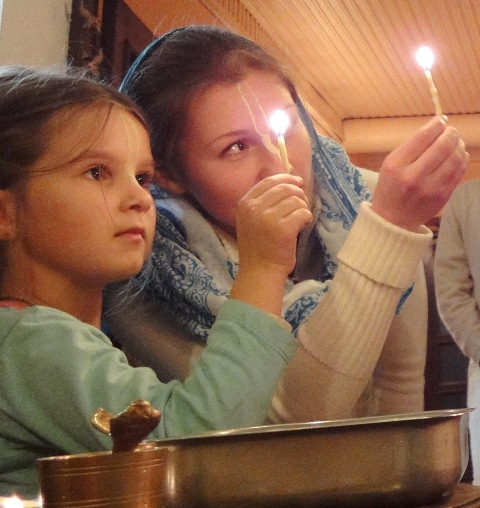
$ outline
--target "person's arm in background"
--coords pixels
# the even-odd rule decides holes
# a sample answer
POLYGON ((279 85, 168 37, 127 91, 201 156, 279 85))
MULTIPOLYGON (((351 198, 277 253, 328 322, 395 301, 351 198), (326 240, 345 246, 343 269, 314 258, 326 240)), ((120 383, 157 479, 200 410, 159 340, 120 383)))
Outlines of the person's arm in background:
POLYGON ((459 347, 466 356, 472 358, 478 365, 480 360, 480 317, 477 297, 480 291, 478 287, 480 280, 480 239, 478 219, 480 210, 480 185, 478 181, 465 183, 455 191, 451 199, 445 208, 442 215, 435 254, 434 271, 435 289, 438 309, 441 318, 448 330, 459 347))

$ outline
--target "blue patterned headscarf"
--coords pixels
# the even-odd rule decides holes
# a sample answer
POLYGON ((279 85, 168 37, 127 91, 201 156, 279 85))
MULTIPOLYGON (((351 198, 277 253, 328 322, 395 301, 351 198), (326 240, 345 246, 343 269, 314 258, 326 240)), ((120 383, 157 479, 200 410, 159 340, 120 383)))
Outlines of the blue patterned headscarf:
MULTIPOLYGON (((146 296, 154 299, 181 324, 196 336, 205 340, 219 310, 227 298, 238 268, 236 249, 214 227, 205 216, 185 198, 171 195, 154 185, 153 190, 157 212, 157 223, 152 255, 145 268, 136 280, 146 296)), ((329 283, 337 270, 337 255, 356 217, 360 202, 371 199, 370 193, 358 169, 351 163, 342 147, 331 139, 317 134, 310 117, 299 99, 297 104, 301 117, 307 128, 312 144, 312 166, 315 178, 315 193, 316 205, 313 210, 315 221, 300 236, 297 254, 297 265, 301 265, 308 246, 314 244, 321 263, 314 276, 296 283, 293 279, 286 282, 283 310, 284 316, 295 332, 328 290, 329 283)), ((141 62, 169 36, 172 32, 152 42, 143 52, 129 70, 122 87, 135 75, 141 62)))

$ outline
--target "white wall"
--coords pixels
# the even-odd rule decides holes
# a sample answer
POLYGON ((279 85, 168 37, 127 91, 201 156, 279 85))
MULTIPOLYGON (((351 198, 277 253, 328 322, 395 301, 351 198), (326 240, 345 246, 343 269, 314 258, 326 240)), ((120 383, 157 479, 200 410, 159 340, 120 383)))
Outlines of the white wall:
POLYGON ((0 14, 1 18, 0 27, 0 65, 7 65, 16 64, 38 66, 61 65, 65 64, 68 50, 68 37, 72 0, 3 0, 3 11, 0 0, 0 14))

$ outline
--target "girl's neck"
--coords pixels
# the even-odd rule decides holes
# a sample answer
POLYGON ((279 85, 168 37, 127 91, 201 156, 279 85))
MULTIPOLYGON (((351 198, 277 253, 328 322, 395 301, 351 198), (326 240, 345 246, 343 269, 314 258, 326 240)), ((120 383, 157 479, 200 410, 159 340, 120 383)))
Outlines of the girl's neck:
POLYGON ((38 305, 50 307, 60 310, 69 314, 83 322, 90 324, 99 328, 101 323, 102 299, 102 291, 97 289, 83 290, 61 287, 52 288, 49 292, 47 287, 39 292, 30 288, 26 289, 19 286, 11 286, 7 284, 3 284, 0 293, 0 299, 5 300, 14 300, 29 305, 38 305))
POLYGON ((22 299, 9 297, 8 295, 0 295, 0 307, 13 307, 18 309, 22 309, 26 307, 29 307, 31 304, 25 300, 22 299))

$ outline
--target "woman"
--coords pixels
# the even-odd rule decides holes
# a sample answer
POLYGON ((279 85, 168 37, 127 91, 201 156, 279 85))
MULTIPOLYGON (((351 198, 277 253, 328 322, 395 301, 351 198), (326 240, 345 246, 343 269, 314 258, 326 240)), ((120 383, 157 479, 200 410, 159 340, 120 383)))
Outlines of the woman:
MULTIPOLYGON (((148 275, 137 280, 138 305, 122 305, 117 293, 108 318, 116 339, 139 359, 153 366, 159 376, 186 375, 208 337, 209 330, 229 293, 239 261, 236 244, 242 221, 234 216, 246 191, 261 192, 262 182, 285 171, 267 120, 272 111, 282 109, 288 114, 291 125, 285 137, 292 174, 301 175, 314 220, 298 237, 296 265, 285 287, 282 313, 292 326, 301 346, 277 388, 270 415, 271 421, 296 421, 422 410, 426 331, 426 306, 421 261, 432 235, 422 224, 441 208, 464 173, 468 158, 457 132, 441 118, 435 118, 385 160, 372 202, 361 171, 351 165, 341 147, 332 140, 317 135, 289 76, 271 56, 251 41, 227 31, 209 26, 192 26, 175 30, 152 43, 130 69, 121 88, 144 110, 152 128, 152 150, 156 165, 157 231, 148 275), (170 346, 158 337, 168 321, 170 346)), ((373 182, 372 172, 362 172, 373 182)), ((258 229, 256 239, 264 236, 258 229)))

